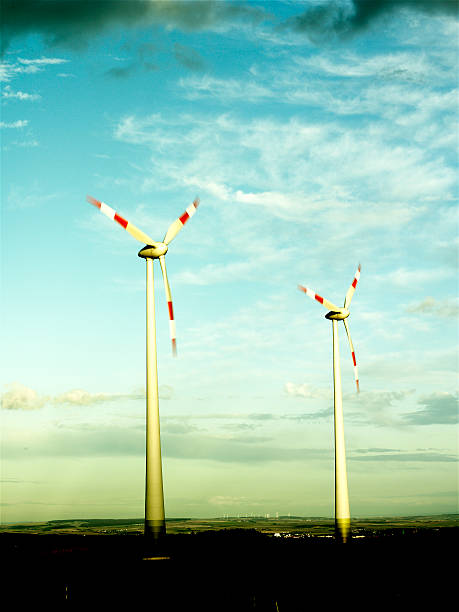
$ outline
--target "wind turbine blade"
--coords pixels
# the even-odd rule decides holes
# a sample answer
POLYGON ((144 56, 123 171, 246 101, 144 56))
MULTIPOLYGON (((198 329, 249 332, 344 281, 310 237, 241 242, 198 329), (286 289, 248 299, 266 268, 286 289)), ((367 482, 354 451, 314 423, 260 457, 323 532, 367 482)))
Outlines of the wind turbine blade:
POLYGON ((168 280, 164 255, 159 257, 164 282, 166 298, 168 307, 169 321, 170 335, 172 346, 172 352, 174 357, 178 356, 177 355, 176 338, 176 329, 173 311, 173 307, 170 288, 168 280))
POLYGON ((326 299, 317 294, 312 290, 304 286, 298 285, 298 290, 302 291, 312 299, 314 299, 323 305, 327 309, 330 311, 340 312, 341 308, 338 307, 326 299))
POLYGON ((103 202, 97 200, 91 196, 88 195, 86 199, 90 203, 97 207, 105 215, 118 223, 130 234, 137 240, 148 245, 153 245, 158 243, 133 224, 122 217, 113 209, 103 202))
POLYGON ((346 295, 344 304, 344 308, 349 308, 350 304, 356 288, 357 283, 360 277, 361 266, 360 263, 356 272, 353 280, 348 290, 346 295))
POLYGON ((199 198, 196 198, 193 202, 180 217, 171 224, 166 233, 163 242, 167 245, 172 241, 183 227, 190 217, 194 215, 199 204, 199 198))
POLYGON ((358 393, 360 391, 359 386, 359 377, 357 365, 355 355, 355 353, 351 337, 348 323, 346 319, 343 320, 349 342, 353 363, 355 379, 357 390, 358 393))

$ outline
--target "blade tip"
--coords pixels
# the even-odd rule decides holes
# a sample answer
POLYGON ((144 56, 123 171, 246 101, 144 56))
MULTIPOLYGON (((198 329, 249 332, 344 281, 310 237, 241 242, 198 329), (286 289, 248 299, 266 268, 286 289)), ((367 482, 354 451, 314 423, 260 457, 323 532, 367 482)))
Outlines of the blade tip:
POLYGON ((86 199, 88 203, 90 203, 95 206, 99 208, 100 206, 100 202, 91 196, 90 195, 86 195, 86 199))

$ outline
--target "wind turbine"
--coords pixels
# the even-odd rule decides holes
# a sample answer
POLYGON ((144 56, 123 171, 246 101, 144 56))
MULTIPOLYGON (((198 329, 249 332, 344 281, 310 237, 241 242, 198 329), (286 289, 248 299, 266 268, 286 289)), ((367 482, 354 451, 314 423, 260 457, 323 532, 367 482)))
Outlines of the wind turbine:
POLYGON ((169 243, 175 238, 189 218, 193 216, 199 204, 199 198, 195 199, 182 215, 172 223, 166 233, 162 242, 155 241, 133 224, 122 217, 108 205, 87 195, 87 201, 95 206, 104 214, 118 223, 132 236, 146 246, 139 251, 138 256, 146 260, 146 474, 145 497, 145 525, 144 530, 145 536, 156 542, 165 534, 165 520, 161 452, 158 389, 156 340, 153 263, 154 259, 159 259, 163 277, 169 317, 170 336, 172 344, 173 355, 176 356, 176 332, 170 287, 168 282, 165 259, 169 243))
POLYGON ((350 532, 350 517, 349 500, 346 465, 341 382, 338 336, 338 321, 343 320, 349 342, 353 363, 357 392, 359 392, 359 384, 358 371, 354 349, 347 320, 350 314, 349 307, 359 279, 361 268, 360 263, 353 280, 346 294, 343 308, 336 306, 310 289, 299 285, 299 289, 323 305, 329 311, 324 317, 332 321, 333 341, 334 406, 335 467, 335 529, 337 537, 344 543, 348 540, 350 532))

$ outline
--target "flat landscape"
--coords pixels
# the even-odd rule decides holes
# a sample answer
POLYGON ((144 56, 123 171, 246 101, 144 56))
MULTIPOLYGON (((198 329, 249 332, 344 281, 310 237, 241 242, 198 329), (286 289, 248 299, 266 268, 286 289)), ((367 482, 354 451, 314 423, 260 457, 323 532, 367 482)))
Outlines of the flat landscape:
MULTIPOLYGON (((219 518, 173 518, 166 521, 167 534, 191 534, 208 531, 247 529, 270 535, 310 537, 332 537, 334 533, 334 519, 325 517, 282 516, 269 518, 258 516, 230 516, 219 518)), ((89 535, 143 535, 143 519, 138 518, 130 519, 79 519, 24 523, 6 524, 0 527, 0 533, 21 534, 89 535)), ((356 538, 392 535, 406 533, 420 533, 426 530, 435 530, 457 527, 459 514, 441 514, 443 515, 423 516, 352 518, 352 536, 356 538)))
POLYGON ((455 585, 454 568, 452 562, 458 543, 457 514, 430 516, 357 518, 353 520, 351 543, 344 545, 336 543, 333 534, 333 519, 320 517, 228 517, 211 519, 179 518, 167 520, 167 535, 160 546, 150 547, 142 535, 143 523, 141 519, 80 519, 3 525, 0 537, 4 576, 3 600, 16 604, 41 603, 82 607, 90 605, 131 605, 154 601, 157 605, 153 609, 172 612, 198 608, 202 611, 236 611, 297 612, 308 609, 310 605, 339 605, 344 597, 356 609, 384 610, 426 605, 441 607, 453 596, 455 585))

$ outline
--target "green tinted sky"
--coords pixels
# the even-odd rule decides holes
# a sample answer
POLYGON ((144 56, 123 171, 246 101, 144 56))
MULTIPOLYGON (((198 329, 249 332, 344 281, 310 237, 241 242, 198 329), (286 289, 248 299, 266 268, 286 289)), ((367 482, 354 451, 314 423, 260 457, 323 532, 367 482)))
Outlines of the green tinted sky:
POLYGON ((158 239, 197 194, 202 200, 197 213, 171 246, 167 260, 177 326, 179 359, 171 359, 164 291, 159 281, 156 297, 166 509, 167 516, 210 516, 241 513, 333 515, 332 331, 323 309, 296 290, 304 283, 334 302, 342 301, 360 260, 363 272, 352 304, 350 325, 360 370, 361 394, 355 395, 351 358, 341 325, 341 352, 351 514, 417 514, 457 510, 457 187, 458 37, 457 2, 331 0, 303 2, 86 2, 3 1, 2 127, 2 520, 143 516, 144 482, 144 328, 145 272, 136 241, 84 201, 88 192, 158 239))

